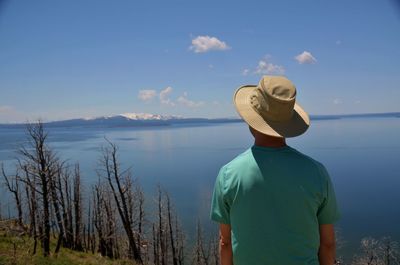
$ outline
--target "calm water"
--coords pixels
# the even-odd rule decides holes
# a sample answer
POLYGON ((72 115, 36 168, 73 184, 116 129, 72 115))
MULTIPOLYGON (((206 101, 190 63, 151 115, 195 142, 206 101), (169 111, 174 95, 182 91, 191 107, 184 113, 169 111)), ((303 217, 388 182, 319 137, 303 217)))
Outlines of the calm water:
MULTIPOLYGON (((171 195, 186 230, 191 234, 198 218, 209 228, 214 227, 208 220, 210 200, 215 177, 220 167, 252 145, 252 139, 247 127, 243 122, 217 125, 205 126, 178 127, 98 129, 77 128, 69 129, 50 129, 50 142, 62 158, 80 162, 84 183, 88 191, 91 183, 97 181, 96 171, 99 148, 104 142, 104 136, 118 144, 120 148, 120 155, 123 165, 133 167, 134 176, 139 179, 150 201, 156 190, 156 186, 159 182, 171 195)), ((342 248, 338 250, 339 254, 347 256, 358 249, 360 238, 367 236, 379 237, 390 236, 400 243, 400 139, 400 118, 360 118, 349 119, 313 121, 312 126, 306 134, 296 139, 289 139, 288 144, 324 163, 331 175, 343 217, 337 226, 345 243, 342 248)), ((24 139, 24 132, 16 129, 0 129, 0 161, 4 161, 8 166, 12 163, 13 151, 24 139)), ((9 199, 2 197, 3 215, 9 199)))

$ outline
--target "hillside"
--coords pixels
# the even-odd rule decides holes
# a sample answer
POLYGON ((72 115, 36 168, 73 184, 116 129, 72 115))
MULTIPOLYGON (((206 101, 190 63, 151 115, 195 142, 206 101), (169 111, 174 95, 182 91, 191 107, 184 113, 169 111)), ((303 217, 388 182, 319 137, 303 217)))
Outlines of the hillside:
MULTIPOLYGON (((74 251, 62 248, 61 249, 57 256, 53 254, 48 258, 44 258, 40 252, 41 248, 37 247, 38 253, 32 257, 31 253, 33 248, 33 239, 26 236, 18 236, 18 230, 14 228, 11 222, 0 221, 0 265, 51 265, 97 265, 101 264, 108 265, 136 265, 136 263, 126 259, 112 260, 95 253, 96 254, 74 251)), ((54 237, 50 248, 55 249, 55 241, 54 237)))

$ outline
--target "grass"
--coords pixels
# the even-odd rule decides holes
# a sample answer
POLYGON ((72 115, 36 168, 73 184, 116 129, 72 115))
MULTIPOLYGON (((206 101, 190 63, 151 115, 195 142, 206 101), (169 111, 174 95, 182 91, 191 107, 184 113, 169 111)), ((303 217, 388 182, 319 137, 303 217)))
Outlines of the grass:
MULTIPOLYGON (((37 249, 37 254, 33 256, 31 255, 33 248, 33 240, 26 236, 22 237, 11 236, 4 233, 0 232, 0 265, 27 265, 25 264, 34 265, 76 265, 80 264, 89 265, 136 265, 136 263, 132 261, 124 259, 114 260, 104 257, 97 253, 93 254, 89 253, 73 251, 69 249, 65 249, 61 248, 58 254, 51 253, 50 257, 43 258, 39 243, 37 249)), ((53 241, 51 250, 55 248, 53 241)))

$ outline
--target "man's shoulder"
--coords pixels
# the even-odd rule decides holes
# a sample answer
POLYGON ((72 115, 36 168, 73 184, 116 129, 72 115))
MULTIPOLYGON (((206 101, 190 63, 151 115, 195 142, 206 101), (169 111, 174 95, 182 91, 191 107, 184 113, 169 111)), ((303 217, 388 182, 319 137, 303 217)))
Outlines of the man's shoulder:
POLYGON ((299 159, 303 161, 305 162, 303 163, 308 163, 313 166, 318 167, 324 167, 322 163, 318 161, 314 158, 297 150, 297 149, 290 147, 290 149, 295 156, 299 159))
POLYGON ((306 171, 311 172, 309 173, 313 172, 318 175, 323 177, 327 177, 328 175, 327 171, 323 163, 310 156, 303 153, 293 148, 291 148, 291 149, 296 157, 302 165, 302 168, 306 171))
POLYGON ((234 168, 239 167, 245 164, 248 164, 250 159, 254 158, 252 157, 251 148, 247 149, 243 152, 238 155, 222 167, 222 169, 230 169, 234 168))

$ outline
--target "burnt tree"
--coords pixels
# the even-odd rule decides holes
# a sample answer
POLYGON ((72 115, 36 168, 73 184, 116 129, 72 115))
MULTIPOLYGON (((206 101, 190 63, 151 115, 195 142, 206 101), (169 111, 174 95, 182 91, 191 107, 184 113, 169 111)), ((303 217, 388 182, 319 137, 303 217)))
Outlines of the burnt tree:
POLYGON ((37 244, 38 233, 37 232, 37 220, 36 216, 37 212, 36 191, 35 186, 36 188, 35 178, 30 176, 29 172, 26 165, 22 165, 20 162, 20 167, 21 167, 25 174, 24 175, 23 181, 25 184, 25 189, 29 214, 29 236, 34 238, 34 244, 32 254, 36 254, 37 244))
POLYGON ((81 190, 81 186, 80 171, 79 164, 76 164, 75 167, 73 181, 73 200, 75 228, 73 249, 79 251, 83 251, 82 240, 82 209, 81 190))
POLYGON ((57 190, 61 192, 60 189, 57 189, 57 179, 61 177, 60 176, 62 173, 63 167, 63 163, 59 163, 57 166, 57 172, 54 178, 51 179, 50 184, 51 196, 56 218, 59 231, 57 243, 55 251, 55 253, 58 253, 60 249, 62 243, 65 242, 65 225, 63 221, 62 215, 60 207, 60 198, 57 192, 57 190))
POLYGON ((31 177, 35 178, 35 182, 30 181, 26 183, 36 190, 34 191, 40 195, 41 208, 42 212, 41 217, 41 224, 39 225, 40 237, 44 256, 49 256, 50 252, 50 208, 51 196, 50 183, 55 174, 58 160, 54 152, 47 146, 47 132, 45 132, 42 122, 27 125, 27 136, 28 134, 27 144, 19 149, 18 152, 21 157, 21 163, 31 177))
MULTIPOLYGON (((106 256, 110 258, 113 258, 120 255, 117 252, 116 227, 115 208, 113 204, 109 189, 104 184, 100 182, 94 186, 93 193, 93 223, 97 233, 98 243, 98 251, 102 256, 106 256)), ((92 238, 92 251, 94 251, 95 245, 94 247, 95 242, 92 238)))
POLYGON ((100 175, 106 178, 108 184, 111 190, 111 193, 114 199, 120 218, 128 239, 129 245, 129 257, 142 265, 142 259, 137 242, 133 228, 133 221, 130 207, 129 206, 129 200, 128 195, 131 191, 132 187, 132 177, 129 169, 121 171, 118 159, 118 149, 116 145, 107 140, 108 145, 102 149, 102 156, 100 160, 101 169, 99 171, 100 175))
POLYGON ((4 179, 4 183, 8 190, 13 194, 16 205, 18 217, 18 225, 23 228, 23 217, 21 197, 20 184, 19 186, 20 179, 18 169, 16 172, 14 176, 8 176, 5 171, 4 166, 2 163, 1 166, 2 175, 4 179))

